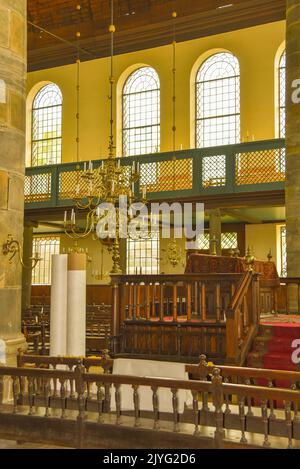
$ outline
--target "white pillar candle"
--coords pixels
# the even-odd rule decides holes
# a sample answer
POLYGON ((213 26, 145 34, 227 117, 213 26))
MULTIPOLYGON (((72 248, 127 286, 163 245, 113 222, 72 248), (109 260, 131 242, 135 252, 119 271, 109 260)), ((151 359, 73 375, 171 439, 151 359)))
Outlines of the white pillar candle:
POLYGON ((70 356, 85 356, 86 352, 86 269, 86 254, 76 253, 71 253, 68 257, 68 277, 67 300, 67 354, 70 356))
POLYGON ((67 269, 67 254, 60 254, 58 255, 52 255, 51 299, 50 314, 50 356, 66 355, 67 349, 67 269))

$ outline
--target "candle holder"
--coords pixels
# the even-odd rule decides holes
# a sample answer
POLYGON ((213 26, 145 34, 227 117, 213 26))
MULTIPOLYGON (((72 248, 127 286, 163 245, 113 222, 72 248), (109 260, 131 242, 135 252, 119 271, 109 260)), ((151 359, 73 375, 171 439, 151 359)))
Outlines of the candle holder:
POLYGON ((8 234, 7 241, 3 244, 2 248, 2 252, 4 256, 10 256, 9 259, 10 264, 12 260, 17 254, 20 262, 23 268, 30 270, 33 270, 36 266, 42 259, 37 252, 36 252, 34 256, 30 258, 32 264, 30 265, 25 264, 23 258, 19 241, 15 240, 11 234, 8 234))

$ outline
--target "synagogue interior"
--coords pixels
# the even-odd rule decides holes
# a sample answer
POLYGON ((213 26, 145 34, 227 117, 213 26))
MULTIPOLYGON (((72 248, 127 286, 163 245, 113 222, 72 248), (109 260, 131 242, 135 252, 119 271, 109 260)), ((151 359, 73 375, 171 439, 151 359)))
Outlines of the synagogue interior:
POLYGON ((217 449, 300 448, 300 0, 28 0, 0 0, 0 448, 129 448, 217 449))

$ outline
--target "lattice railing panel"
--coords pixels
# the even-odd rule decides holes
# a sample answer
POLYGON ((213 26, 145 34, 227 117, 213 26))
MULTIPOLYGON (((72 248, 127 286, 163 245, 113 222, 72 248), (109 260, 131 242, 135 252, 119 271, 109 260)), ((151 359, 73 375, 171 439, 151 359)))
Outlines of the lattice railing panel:
POLYGON ((193 160, 190 158, 186 159, 174 159, 167 161, 161 161, 150 163, 145 163, 141 164, 141 172, 140 185, 147 188, 147 192, 162 192, 169 191, 188 190, 193 188, 193 160))
MULTIPOLYGON (((75 170, 71 171, 64 171, 59 174, 59 200, 69 199, 73 199, 75 195, 81 197, 83 197, 87 195, 90 189, 90 182, 88 179, 81 177, 85 174, 83 170, 75 170)), ((99 186, 101 183, 101 179, 96 170, 93 171, 95 177, 92 183, 92 186, 99 186)))
POLYGON ((37 174, 26 175, 24 185, 25 203, 44 202, 51 200, 51 173, 43 173, 37 174))
POLYGON ((203 164, 202 175, 202 185, 204 188, 226 186, 226 155, 214 155, 212 156, 204 157, 202 161, 203 161, 202 166, 203 164))
POLYGON ((269 149, 271 150, 256 151, 254 152, 240 153, 236 155, 235 173, 237 185, 246 185, 264 183, 281 182, 285 180, 285 149, 269 149))

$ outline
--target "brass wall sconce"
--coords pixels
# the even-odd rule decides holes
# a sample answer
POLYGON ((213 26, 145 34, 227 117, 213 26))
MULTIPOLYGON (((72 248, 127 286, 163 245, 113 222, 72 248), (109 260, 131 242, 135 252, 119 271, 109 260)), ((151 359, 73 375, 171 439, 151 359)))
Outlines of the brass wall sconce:
POLYGON ((30 265, 25 264, 21 251, 21 247, 19 241, 15 240, 11 234, 9 234, 6 243, 3 244, 2 248, 2 252, 5 256, 9 255, 9 262, 11 262, 13 258, 17 255, 22 266, 26 269, 32 270, 37 266, 38 262, 42 260, 37 252, 35 254, 33 257, 30 257, 30 261, 33 263, 30 265))

